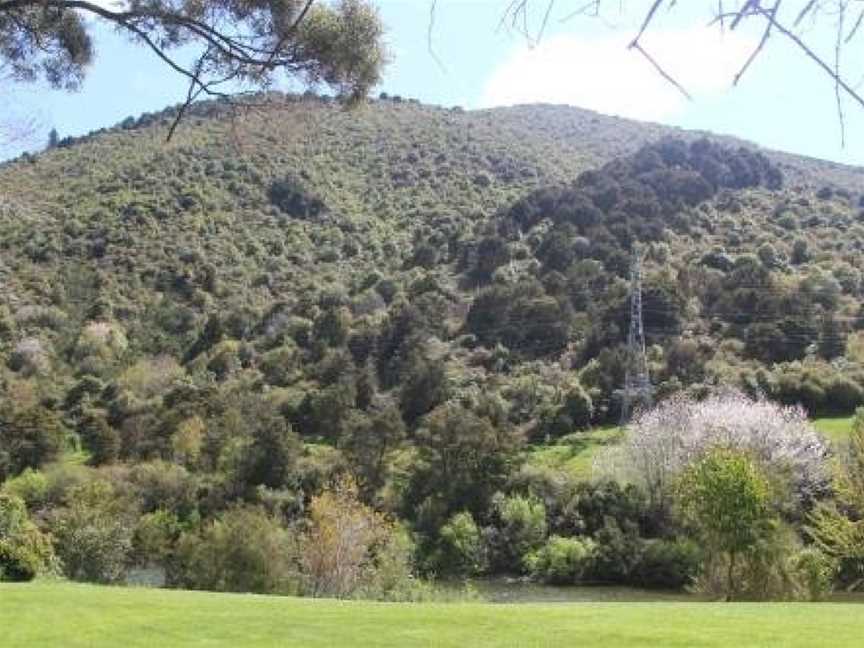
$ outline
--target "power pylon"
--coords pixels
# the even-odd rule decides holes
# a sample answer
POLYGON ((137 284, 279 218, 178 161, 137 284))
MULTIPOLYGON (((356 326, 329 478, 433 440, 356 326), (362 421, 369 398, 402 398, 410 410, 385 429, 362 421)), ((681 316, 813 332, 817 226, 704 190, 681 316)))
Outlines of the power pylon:
POLYGON ((648 370, 643 322, 641 259, 638 249, 634 246, 630 277, 630 321, 626 356, 625 383, 621 395, 621 426, 627 425, 632 414, 636 410, 650 407, 653 402, 653 391, 648 370))

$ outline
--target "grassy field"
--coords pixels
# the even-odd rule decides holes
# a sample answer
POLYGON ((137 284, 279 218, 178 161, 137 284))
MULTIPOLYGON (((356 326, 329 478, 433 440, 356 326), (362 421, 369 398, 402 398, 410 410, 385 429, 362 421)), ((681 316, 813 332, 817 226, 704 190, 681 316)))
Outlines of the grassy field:
POLYGON ((571 434, 558 439, 555 443, 547 445, 539 445, 532 448, 528 456, 528 463, 552 468, 566 472, 582 478, 590 478, 594 459, 599 451, 606 446, 619 442, 622 437, 622 430, 617 426, 609 426, 571 434))
POLYGON ((83 647, 118 646, 129 648, 140 646, 394 646, 509 646, 698 647, 765 646, 795 648, 860 646, 864 630, 864 615, 859 604, 602 603, 501 605, 477 603, 447 604, 385 604, 157 590, 111 588, 66 584, 0 584, 0 643, 6 648, 45 646, 83 647))
POLYGON ((852 428, 853 417, 850 416, 846 417, 834 417, 818 418, 813 420, 813 424, 816 429, 823 434, 833 443, 843 443, 848 437, 852 428))

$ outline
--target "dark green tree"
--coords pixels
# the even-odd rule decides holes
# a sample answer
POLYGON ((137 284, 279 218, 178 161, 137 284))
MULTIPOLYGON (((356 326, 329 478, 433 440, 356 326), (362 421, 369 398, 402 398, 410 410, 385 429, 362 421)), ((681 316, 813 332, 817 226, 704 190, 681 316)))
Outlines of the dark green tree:
POLYGON ((196 98, 209 96, 230 99, 232 91, 240 82, 266 88, 282 75, 310 83, 324 81, 342 95, 361 99, 378 82, 386 57, 382 40, 383 27, 375 9, 363 0, 341 0, 333 4, 317 3, 312 0, 277 0, 271 3, 260 0, 206 0, 197 3, 180 0, 154 0, 150 2, 135 2, 113 9, 102 3, 74 0, 10 0, 0 3, 0 60, 18 81, 45 80, 55 88, 78 89, 95 54, 90 18, 125 32, 134 42, 149 50, 168 67, 188 82, 188 93, 168 137, 187 108, 196 98))
POLYGON ((282 416, 274 414, 265 414, 256 422, 251 442, 247 447, 242 458, 240 468, 240 480, 244 486, 266 486, 272 488, 280 488, 289 484, 296 461, 301 452, 301 446, 297 436, 282 416))
POLYGON ((119 456, 121 448, 121 439, 119 434, 107 421, 105 414, 101 412, 91 411, 85 413, 78 426, 78 430, 85 447, 91 453, 90 464, 97 466, 114 462, 119 456))
POLYGON ((41 406, 34 406, 20 411, 10 408, 0 409, 0 480, 16 475, 26 468, 37 468, 43 464, 55 460, 62 451, 65 439, 65 431, 61 421, 57 414, 41 406))
POLYGON ((438 407, 426 417, 423 427, 415 435, 420 460, 415 467, 404 502, 405 512, 409 517, 418 518, 425 531, 435 531, 451 514, 465 510, 477 517, 487 512, 493 494, 503 488, 508 478, 518 465, 518 455, 522 442, 521 436, 508 426, 496 427, 487 419, 455 403, 449 402, 438 407))

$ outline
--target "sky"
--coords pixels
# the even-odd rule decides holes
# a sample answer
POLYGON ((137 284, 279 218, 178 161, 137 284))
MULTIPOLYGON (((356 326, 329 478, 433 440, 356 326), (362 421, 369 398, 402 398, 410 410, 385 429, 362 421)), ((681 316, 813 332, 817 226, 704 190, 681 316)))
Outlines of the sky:
MULTIPOLYGON (((437 0, 433 16, 431 0, 378 0, 392 59, 379 90, 445 106, 458 105, 469 109, 537 102, 573 105, 619 116, 742 137, 769 148, 864 166, 864 110, 846 101, 846 146, 842 145, 832 82, 814 63, 777 34, 735 88, 732 78, 758 42, 761 33, 742 29, 729 33, 706 27, 716 0, 688 0, 672 12, 660 13, 642 44, 693 97, 688 100, 635 51, 627 49, 649 4, 647 0, 607 1, 608 8, 600 18, 566 15, 585 3, 580 0, 556 0, 542 34, 538 34, 546 6, 545 0, 533 0, 535 12, 528 15, 530 37, 500 22, 509 0, 437 0)), ((52 127, 62 136, 76 135, 181 101, 185 94, 184 82, 147 51, 106 27, 93 23, 97 54, 81 91, 73 93, 20 85, 5 89, 5 114, 27 115, 38 121, 42 142, 52 127)), ((833 35, 823 22, 823 28, 808 28, 807 36, 821 54, 833 57, 833 35)))

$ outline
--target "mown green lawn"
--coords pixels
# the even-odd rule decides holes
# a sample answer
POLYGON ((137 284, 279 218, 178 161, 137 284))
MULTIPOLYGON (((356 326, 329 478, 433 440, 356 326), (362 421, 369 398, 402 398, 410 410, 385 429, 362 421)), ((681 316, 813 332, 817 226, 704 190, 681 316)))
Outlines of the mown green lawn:
POLYGON ((478 603, 430 604, 387 604, 140 589, 128 589, 66 584, 0 584, 0 643, 4 648, 44 646, 83 647, 278 646, 407 646, 471 647, 491 646, 714 647, 770 646, 787 648, 829 646, 840 648, 861 646, 864 635, 864 608, 854 604, 603 603, 501 605, 478 603))
POLYGON ((815 428, 829 439, 833 444, 844 444, 852 430, 852 425, 854 417, 849 416, 847 417, 833 417, 817 418, 812 421, 815 428))

